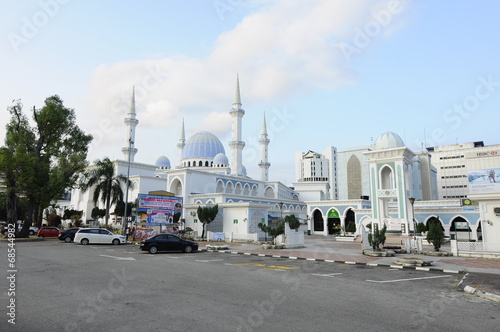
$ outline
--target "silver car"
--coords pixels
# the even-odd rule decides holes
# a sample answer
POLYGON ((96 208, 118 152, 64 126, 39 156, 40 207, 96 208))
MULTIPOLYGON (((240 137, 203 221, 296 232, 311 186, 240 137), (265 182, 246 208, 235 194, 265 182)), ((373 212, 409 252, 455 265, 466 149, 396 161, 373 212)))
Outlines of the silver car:
POLYGON ((122 244, 126 243, 126 239, 124 235, 115 234, 106 229, 102 228, 82 228, 75 234, 74 241, 75 243, 79 243, 83 245, 86 245, 90 243, 95 244, 111 244, 115 245, 122 244))

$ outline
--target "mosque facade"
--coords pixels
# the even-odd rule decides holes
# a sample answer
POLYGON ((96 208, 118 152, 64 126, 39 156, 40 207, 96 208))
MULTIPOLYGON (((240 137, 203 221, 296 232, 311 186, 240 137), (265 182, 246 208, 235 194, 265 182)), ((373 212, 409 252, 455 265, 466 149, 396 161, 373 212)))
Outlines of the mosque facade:
MULTIPOLYGON (((154 191, 163 190, 183 198, 184 207, 181 219, 185 227, 190 227, 201 235, 202 225, 197 219, 196 213, 197 207, 218 204, 219 212, 215 220, 207 226, 207 231, 222 232, 234 239, 251 240, 262 239, 264 235, 257 226, 261 221, 269 225, 283 216, 293 214, 304 223, 302 229, 310 234, 326 236, 337 233, 351 221, 356 223, 356 234, 369 223, 387 226, 389 233, 408 236, 414 232, 418 222, 426 223, 433 217, 438 217, 447 236, 475 240, 483 240, 485 227, 489 229, 490 239, 500 243, 500 222, 485 219, 497 219, 500 214, 500 203, 497 212, 493 212, 496 192, 477 193, 476 197, 484 197, 486 205, 477 204, 465 207, 460 199, 438 200, 437 179, 438 172, 432 161, 429 151, 414 152, 406 147, 402 139, 394 132, 386 132, 380 135, 372 145, 338 151, 332 145, 320 153, 311 151, 295 153, 295 167, 296 181, 290 187, 278 181, 269 181, 269 171, 271 164, 268 158, 269 139, 264 114, 259 142, 261 148, 260 179, 253 179, 248 176, 242 159, 245 143, 242 139, 242 121, 245 114, 241 101, 238 77, 233 105, 229 111, 232 121, 232 137, 228 144, 230 150, 228 155, 221 141, 213 134, 207 131, 198 132, 186 140, 183 121, 178 144, 178 161, 174 166, 166 156, 159 157, 154 165, 139 163, 134 160, 137 150, 134 146, 135 128, 139 122, 136 118, 134 93, 132 94, 131 107, 125 122, 128 137, 123 152, 126 160, 114 160, 116 174, 128 174, 132 184, 129 189, 128 200, 133 201, 138 195, 154 191), (465 223, 468 229, 458 229, 454 226, 465 223)), ((84 211, 84 218, 89 220, 92 207, 92 191, 84 192, 74 190, 69 205, 74 209, 84 211)))

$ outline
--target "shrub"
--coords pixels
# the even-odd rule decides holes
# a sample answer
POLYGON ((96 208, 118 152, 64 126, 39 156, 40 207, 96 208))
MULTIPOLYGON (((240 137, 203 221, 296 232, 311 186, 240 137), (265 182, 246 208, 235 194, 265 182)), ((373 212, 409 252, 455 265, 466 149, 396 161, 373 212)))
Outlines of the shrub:
POLYGON ((422 233, 427 231, 427 228, 425 224, 421 222, 420 221, 417 225, 416 229, 417 233, 422 233))
POLYGON ((356 232, 356 226, 355 222, 351 220, 351 222, 350 220, 345 228, 346 232, 350 232, 352 233, 356 232))
POLYGON ((440 248, 444 241, 444 232, 441 225, 439 218, 431 218, 428 223, 429 230, 428 231, 426 238, 429 243, 433 244, 435 251, 439 251, 440 248))
POLYGON ((369 233, 368 236, 368 241, 374 250, 379 250, 380 245, 381 245, 385 244, 386 238, 385 234, 387 228, 385 223, 383 227, 380 231, 378 225, 375 225, 373 233, 369 233))

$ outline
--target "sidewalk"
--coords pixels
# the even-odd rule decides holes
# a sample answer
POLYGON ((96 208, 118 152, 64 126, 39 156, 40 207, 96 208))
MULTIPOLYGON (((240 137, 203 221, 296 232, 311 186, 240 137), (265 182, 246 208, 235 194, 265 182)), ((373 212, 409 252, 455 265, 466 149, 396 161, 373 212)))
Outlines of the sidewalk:
MULTIPOLYGON (((258 255, 269 257, 278 256, 283 258, 302 259, 374 266, 381 266, 428 271, 434 271, 446 273, 463 273, 464 277, 459 285, 464 291, 499 302, 500 302, 500 259, 475 258, 448 256, 435 256, 411 254, 397 254, 393 257, 372 257, 361 254, 361 244, 354 242, 336 242, 334 237, 310 236, 305 236, 305 248, 277 249, 263 249, 260 245, 246 243, 235 246, 229 245, 229 250, 217 250, 221 252, 258 255), (403 267, 393 263, 399 258, 420 258, 421 260, 432 261, 432 266, 412 267, 403 267)), ((442 251, 449 251, 449 246, 444 245, 442 251)))

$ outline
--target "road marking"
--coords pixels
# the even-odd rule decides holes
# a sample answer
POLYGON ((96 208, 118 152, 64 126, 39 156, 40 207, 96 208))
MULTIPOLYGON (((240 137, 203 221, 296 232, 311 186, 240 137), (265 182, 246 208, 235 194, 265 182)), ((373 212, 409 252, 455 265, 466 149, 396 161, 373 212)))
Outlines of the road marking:
POLYGON ((99 255, 99 256, 111 258, 118 260, 135 260, 135 258, 131 257, 125 257, 127 258, 123 257, 112 256, 106 255, 99 255))
POLYGON ((333 273, 329 274, 311 274, 313 275, 327 277, 331 277, 343 274, 341 273, 333 273))
POLYGON ((213 260, 196 260, 194 261, 206 263, 208 262, 223 261, 222 259, 217 259, 213 260))
POLYGON ((438 276, 426 277, 414 278, 402 279, 388 280, 382 281, 370 280, 366 280, 367 282, 382 283, 386 283, 404 281, 408 281, 419 280, 430 279, 441 278, 450 277, 450 275, 445 275, 443 276, 438 276))
POLYGON ((114 251, 114 249, 105 249, 108 251, 114 251))
POLYGON ((398 271, 401 269, 397 269, 393 268, 392 269, 388 269, 388 271, 398 271))

